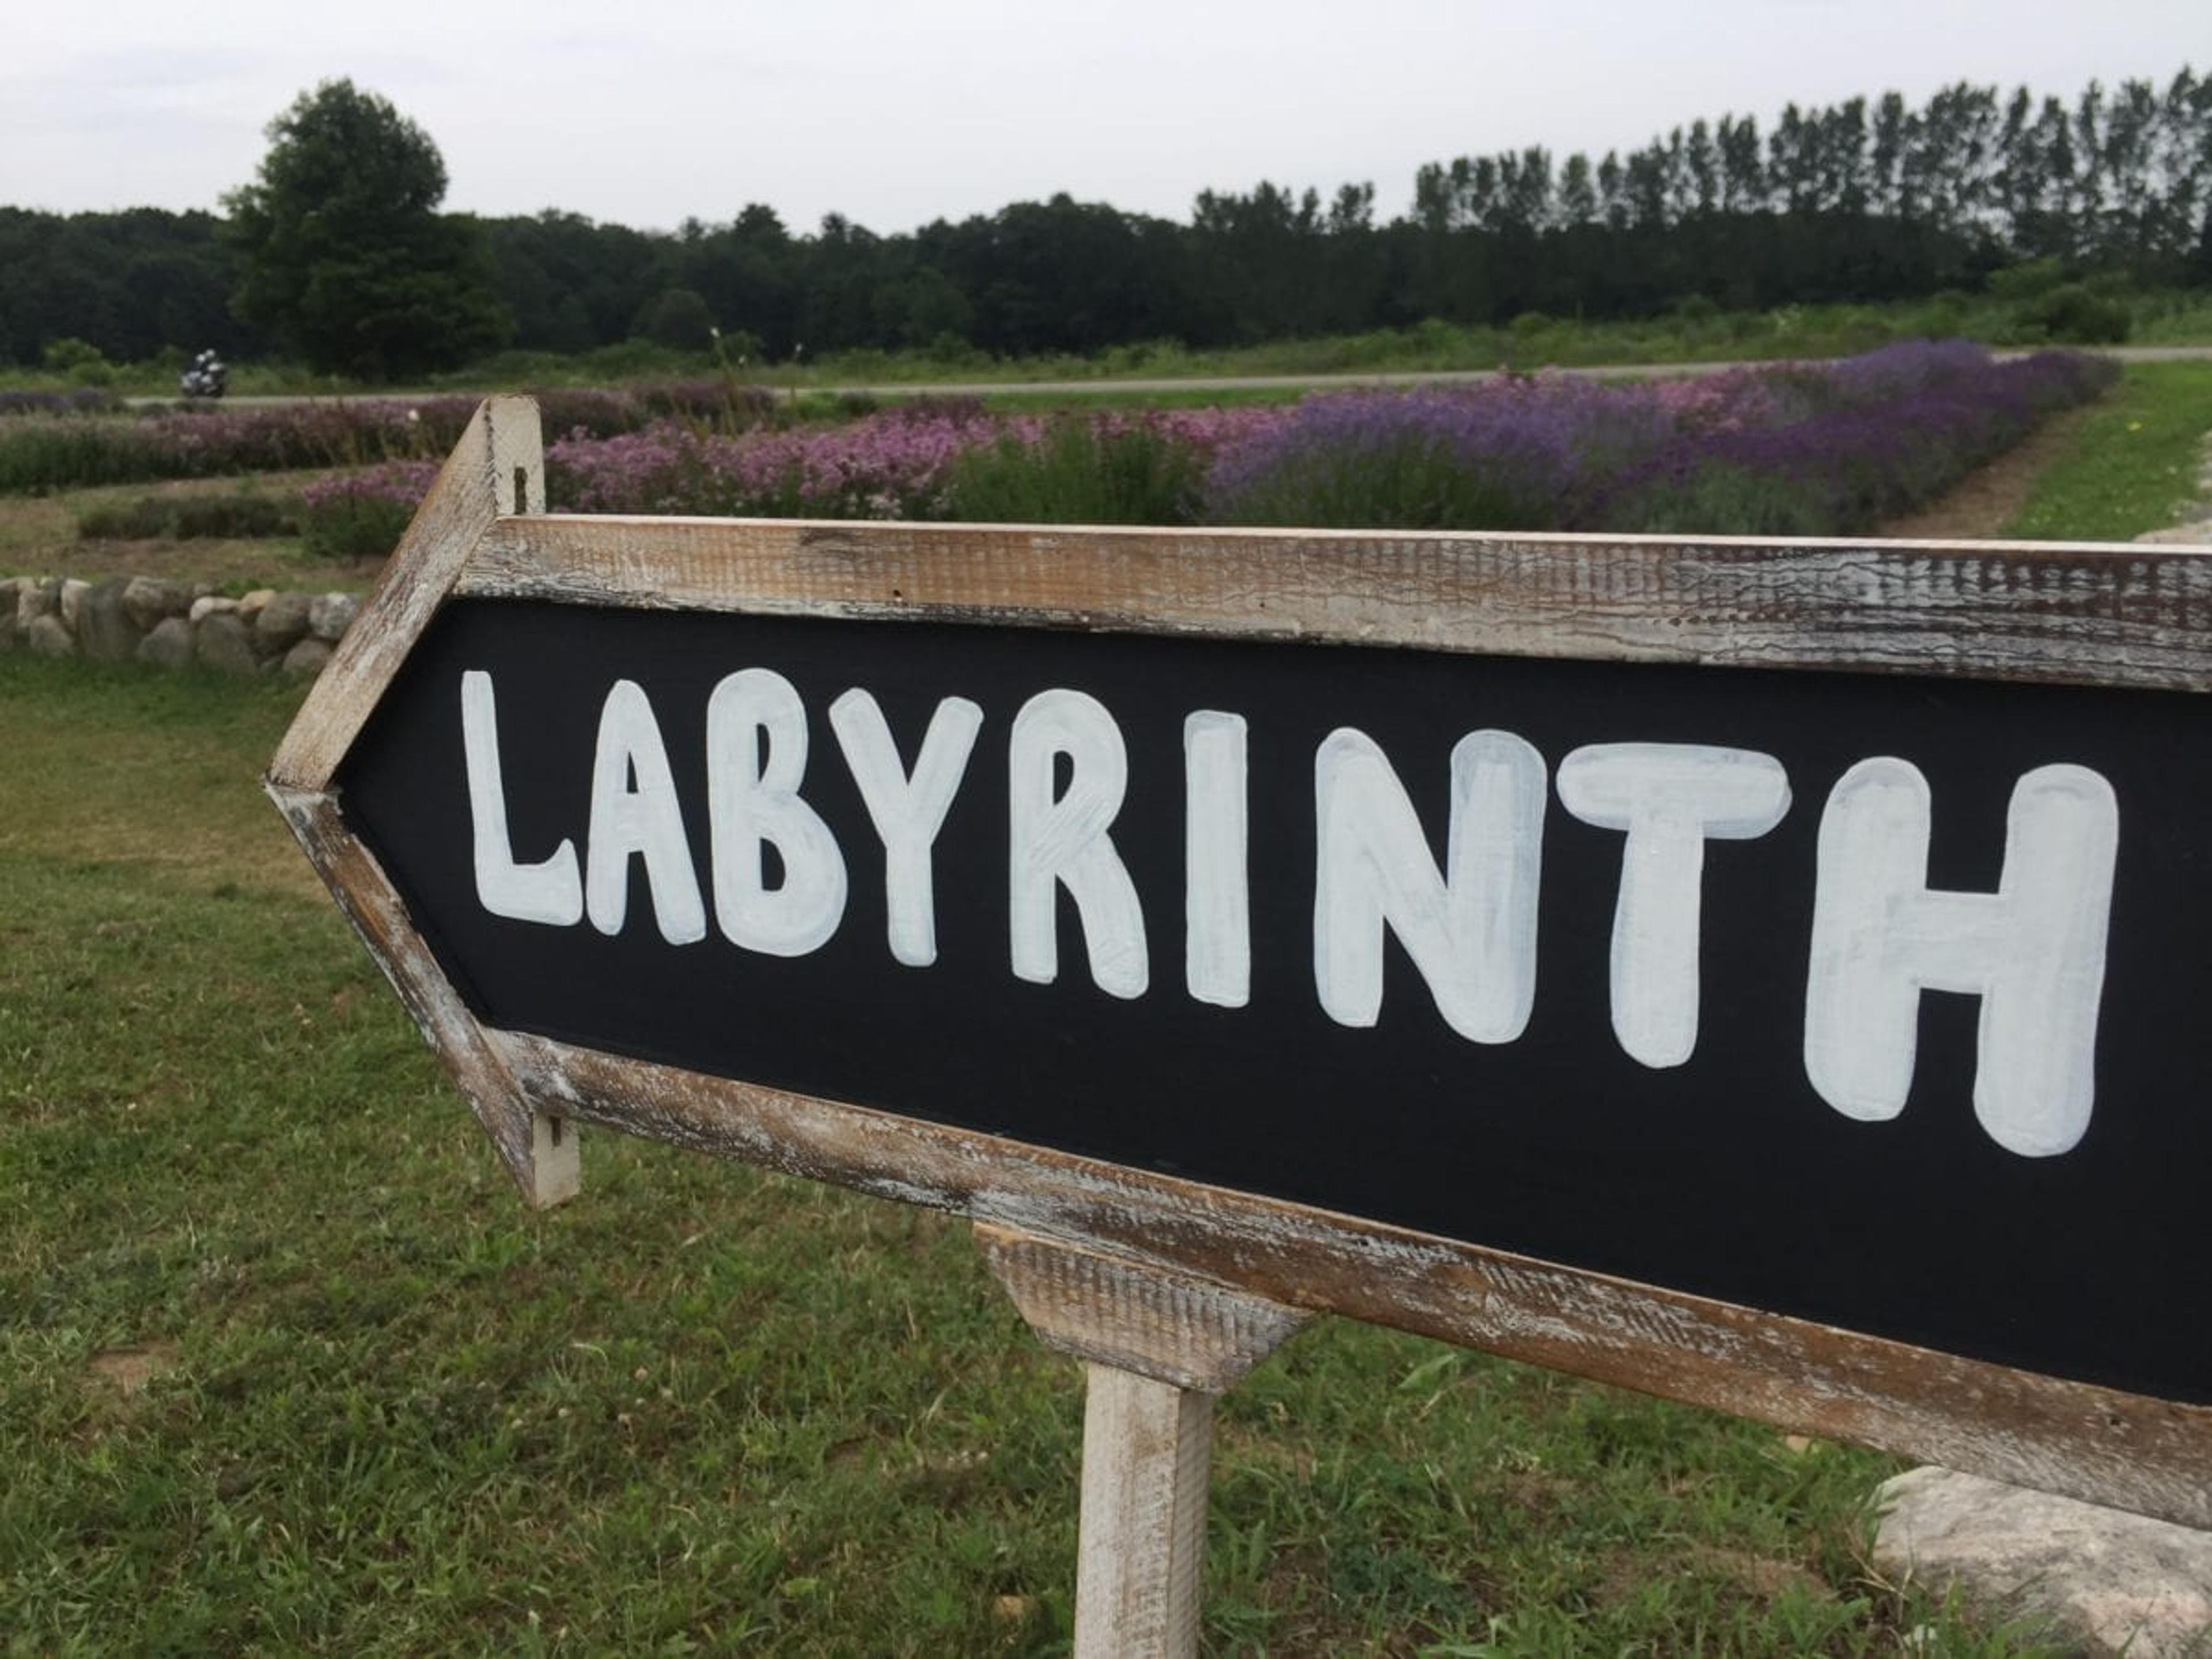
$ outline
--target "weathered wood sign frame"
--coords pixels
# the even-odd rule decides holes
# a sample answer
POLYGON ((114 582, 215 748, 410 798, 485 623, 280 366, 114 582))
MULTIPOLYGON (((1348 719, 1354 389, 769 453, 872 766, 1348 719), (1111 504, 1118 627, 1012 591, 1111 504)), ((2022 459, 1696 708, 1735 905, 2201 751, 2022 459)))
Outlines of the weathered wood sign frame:
POLYGON ((2212 560, 2185 549, 1014 527, 546 516, 536 407, 504 398, 483 407, 272 763, 267 785, 315 866, 444 1060, 531 1203, 554 1204, 578 1190, 575 1123, 593 1123, 971 1217, 987 1261, 1045 1341, 1091 1364, 1078 1645, 1083 1653, 1189 1651, 1203 1509, 1208 1403, 1312 1312, 1337 1312, 1688 1402, 2200 1527, 2212 1526, 2212 1408, 2016 1369, 1175 1176, 487 1025, 473 1015, 339 799, 340 767, 415 645, 448 599, 535 600, 611 611, 682 611, 1395 647, 1510 658, 1822 671, 2203 694, 2212 689, 2212 560))

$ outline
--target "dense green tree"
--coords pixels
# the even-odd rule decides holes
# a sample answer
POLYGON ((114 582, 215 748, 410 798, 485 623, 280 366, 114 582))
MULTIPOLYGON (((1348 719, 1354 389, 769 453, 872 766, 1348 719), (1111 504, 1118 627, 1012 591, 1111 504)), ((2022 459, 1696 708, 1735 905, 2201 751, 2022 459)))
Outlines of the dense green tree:
MULTIPOLYGON (((765 205, 657 234, 554 211, 478 226, 518 346, 578 353, 643 335, 695 351, 710 319, 734 356, 892 346, 998 353, 1083 352, 1170 337, 1199 346, 1419 323, 1506 323, 1524 311, 1597 319, 1654 313, 1692 295, 1736 309, 1821 301, 1883 301, 1979 286, 1990 272, 2025 260, 2048 261, 2049 287, 2111 270, 2156 283, 2212 282, 2212 82, 2185 69, 2164 87, 2130 81, 2063 98, 1959 83, 1912 106, 1898 94, 1785 110, 1765 128, 1749 116, 1690 120, 1632 151, 1559 160, 1538 147, 1435 161, 1419 169, 1408 212, 1378 220, 1372 185, 1202 192, 1182 223, 1061 196, 884 237, 833 214, 813 233, 793 233, 765 205)), ((339 83, 306 98, 279 122, 263 180, 234 198, 240 225, 224 240, 213 216, 143 210, 64 217, 0 208, 0 355, 36 364, 56 339, 86 341, 112 362, 210 345, 236 357, 271 343, 240 316, 264 319, 292 349, 357 372, 395 374, 489 339, 489 306, 451 244, 470 224, 437 216, 444 173, 430 140, 378 101, 339 83), (307 352, 302 319, 328 319, 336 344, 307 352)))
POLYGON ((256 179, 225 198, 241 276, 234 302, 240 316, 269 330, 282 345, 316 368, 380 380, 456 365, 504 339, 510 322, 495 292, 495 267, 474 221, 438 212, 447 183, 442 159, 428 135, 382 98, 337 79, 302 95, 267 128, 270 144, 256 179))

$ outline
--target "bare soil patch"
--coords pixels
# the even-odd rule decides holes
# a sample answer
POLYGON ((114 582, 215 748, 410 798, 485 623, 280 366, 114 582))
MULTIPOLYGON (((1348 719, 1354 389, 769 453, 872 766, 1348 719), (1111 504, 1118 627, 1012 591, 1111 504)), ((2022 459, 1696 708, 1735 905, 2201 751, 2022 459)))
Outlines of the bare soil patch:
POLYGON ((117 1398, 126 1399, 140 1395, 155 1378, 175 1368, 179 1351, 175 1342, 158 1341, 143 1346, 111 1349, 92 1356, 87 1367, 94 1384, 117 1398))
POLYGON ((1881 526, 1875 533, 1881 538, 1905 539, 1985 539, 1996 538, 2024 507, 2040 472, 2069 452, 2091 405, 2051 417, 2019 445, 1972 472, 1925 507, 1881 526))

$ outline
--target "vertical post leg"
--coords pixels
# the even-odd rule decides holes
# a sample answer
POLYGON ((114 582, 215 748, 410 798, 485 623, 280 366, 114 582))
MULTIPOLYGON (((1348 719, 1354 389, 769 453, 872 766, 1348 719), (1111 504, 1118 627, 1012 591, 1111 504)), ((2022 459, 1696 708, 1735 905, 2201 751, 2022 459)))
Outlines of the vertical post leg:
POLYGON ((1196 1648, 1213 1402, 1304 1321, 1306 1313, 1211 1280, 1077 1245, 977 1224, 975 1233, 988 1265, 1045 1345, 1085 1361, 1087 1373, 1074 1659, 1193 1659, 1196 1648))
POLYGON ((1089 1364, 1083 1458, 1074 1659, 1191 1659, 1197 1649, 1213 1396, 1108 1366, 1089 1364))

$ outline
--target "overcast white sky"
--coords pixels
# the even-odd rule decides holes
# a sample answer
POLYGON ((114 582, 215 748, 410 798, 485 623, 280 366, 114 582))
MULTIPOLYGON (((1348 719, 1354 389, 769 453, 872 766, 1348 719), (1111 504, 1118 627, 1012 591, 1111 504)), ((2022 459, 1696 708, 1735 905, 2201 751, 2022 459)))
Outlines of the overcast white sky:
POLYGON ((2212 4, 2204 0, 941 0, 911 6, 878 0, 653 0, 302 4, 300 0, 222 0, 206 10, 162 0, 0 3, 0 204, 69 211, 143 204, 207 208, 255 173, 269 119, 317 81, 343 76, 385 96, 429 132, 445 155, 453 208, 498 215, 556 207, 643 228, 670 228, 688 215, 718 222, 758 199, 803 229, 832 210, 885 233, 1055 192, 1182 219, 1199 190, 1373 180, 1383 217, 1403 210, 1420 162, 1529 144, 1601 153, 1703 114, 1753 113, 1895 88, 1914 100, 1960 78, 2071 94, 2091 77, 2166 79, 2185 63, 2212 73, 2212 4))

